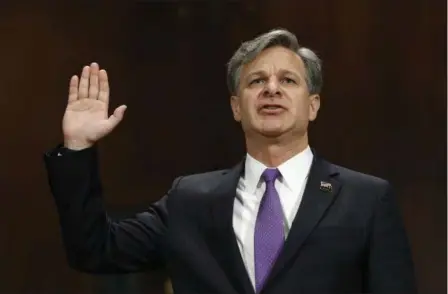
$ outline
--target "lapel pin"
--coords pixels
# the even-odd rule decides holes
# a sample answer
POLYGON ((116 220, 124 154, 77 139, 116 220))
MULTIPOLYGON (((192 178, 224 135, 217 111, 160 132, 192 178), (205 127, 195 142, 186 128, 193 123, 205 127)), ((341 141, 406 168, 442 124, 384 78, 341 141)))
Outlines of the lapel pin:
POLYGON ((332 187, 331 183, 326 182, 322 181, 320 183, 320 190, 324 192, 332 192, 332 187))

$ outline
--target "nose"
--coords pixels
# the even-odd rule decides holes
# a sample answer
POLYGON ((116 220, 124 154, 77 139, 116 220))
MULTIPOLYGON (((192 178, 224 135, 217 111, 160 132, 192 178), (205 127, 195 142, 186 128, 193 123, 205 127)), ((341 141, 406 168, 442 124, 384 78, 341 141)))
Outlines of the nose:
POLYGON ((276 77, 271 77, 265 85, 265 87, 263 93, 264 95, 269 96, 276 96, 280 94, 279 86, 279 82, 276 77))

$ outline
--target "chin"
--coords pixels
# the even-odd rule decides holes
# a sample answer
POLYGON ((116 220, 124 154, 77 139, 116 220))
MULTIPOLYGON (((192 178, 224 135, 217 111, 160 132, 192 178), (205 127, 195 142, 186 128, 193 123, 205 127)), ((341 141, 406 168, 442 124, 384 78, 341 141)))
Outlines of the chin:
POLYGON ((273 138, 278 137, 285 133, 285 130, 281 128, 267 128, 260 130, 259 133, 264 136, 269 138, 273 138))

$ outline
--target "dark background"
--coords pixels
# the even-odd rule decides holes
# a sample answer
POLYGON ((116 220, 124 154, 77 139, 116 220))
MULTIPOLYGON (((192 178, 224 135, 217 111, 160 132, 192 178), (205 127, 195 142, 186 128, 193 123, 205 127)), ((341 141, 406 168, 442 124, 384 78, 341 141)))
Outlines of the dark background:
POLYGON ((225 81, 225 64, 241 42, 280 25, 294 32, 302 44, 315 49, 324 61, 324 80, 323 105, 318 120, 311 130, 311 144, 321 154, 335 163, 388 179, 395 185, 412 245, 421 293, 446 293, 446 55, 446 1, 377 0, 299 1, 288 0, 202 1, 90 1, 55 1, 50 5, 43 1, 7 3, 0 4, 0 101, 1 111, 0 178, 2 202, 0 206, 0 293, 162 293, 163 273, 105 277, 95 277, 78 273, 68 268, 60 239, 57 214, 48 187, 42 159, 43 153, 61 141, 61 120, 65 107, 69 77, 94 60, 108 70, 111 82, 111 108, 124 103, 129 106, 122 124, 101 143, 101 167, 109 211, 117 217, 137 211, 162 196, 177 175, 228 167, 239 161, 244 151, 242 135, 237 124, 232 121, 225 81))

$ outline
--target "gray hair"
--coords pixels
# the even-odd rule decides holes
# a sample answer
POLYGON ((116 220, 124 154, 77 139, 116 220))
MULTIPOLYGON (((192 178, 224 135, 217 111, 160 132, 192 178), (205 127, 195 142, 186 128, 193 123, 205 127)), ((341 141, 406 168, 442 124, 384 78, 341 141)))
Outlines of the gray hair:
POLYGON ((296 53, 303 61, 306 73, 306 82, 310 94, 319 94, 322 88, 323 81, 322 74, 322 62, 316 54, 312 50, 300 46, 296 37, 294 34, 284 29, 276 29, 260 35, 254 39, 244 42, 233 55, 227 65, 227 84, 231 95, 236 95, 239 83, 242 67, 255 59, 263 50, 276 46, 282 46, 296 53))

